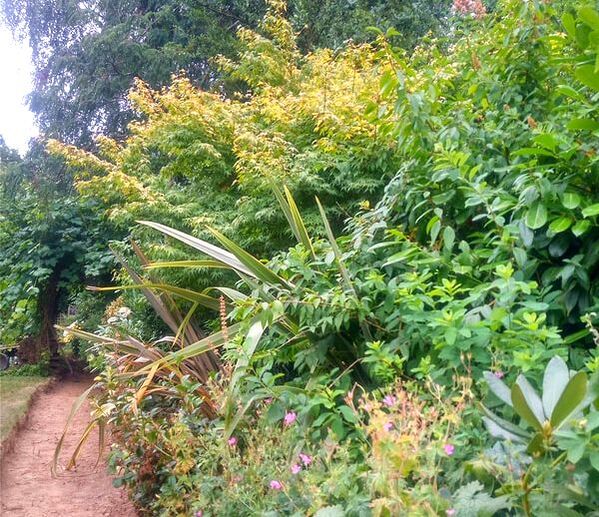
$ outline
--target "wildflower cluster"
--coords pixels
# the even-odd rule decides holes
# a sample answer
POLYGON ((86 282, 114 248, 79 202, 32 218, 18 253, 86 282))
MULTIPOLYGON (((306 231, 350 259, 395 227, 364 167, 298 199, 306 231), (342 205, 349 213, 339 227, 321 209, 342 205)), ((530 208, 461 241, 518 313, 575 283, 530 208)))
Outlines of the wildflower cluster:
POLYGON ((430 382, 427 392, 418 391, 414 386, 399 382, 382 397, 377 398, 370 394, 364 395, 354 404, 354 392, 350 392, 346 398, 346 403, 353 408, 360 420, 362 429, 372 444, 368 460, 373 491, 379 496, 372 504, 380 510, 386 509, 397 514, 418 507, 423 495, 416 495, 419 490, 433 490, 426 498, 440 501, 436 507, 444 508, 448 515, 452 515, 452 509, 447 506, 450 502, 439 495, 435 487, 439 486, 438 473, 439 462, 445 457, 447 462, 456 453, 457 445, 452 440, 452 435, 461 423, 461 414, 472 399, 471 382, 468 378, 458 378, 451 397, 448 391, 430 382))

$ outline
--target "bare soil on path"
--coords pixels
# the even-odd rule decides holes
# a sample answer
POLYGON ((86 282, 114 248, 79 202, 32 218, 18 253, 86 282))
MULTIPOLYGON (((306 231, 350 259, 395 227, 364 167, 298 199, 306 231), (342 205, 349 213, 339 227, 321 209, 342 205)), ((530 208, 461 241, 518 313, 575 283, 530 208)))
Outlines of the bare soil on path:
MULTIPOLYGON (((5 456, 0 467, 0 515, 10 517, 136 517, 136 512, 123 489, 114 488, 103 461, 94 469, 98 452, 98 436, 96 428, 80 454, 76 470, 61 472, 56 479, 52 477, 50 469, 56 445, 62 433, 72 406, 77 397, 90 385, 89 379, 71 379, 57 382, 51 390, 40 395, 32 405, 27 423, 17 436, 14 449, 5 456)), ((62 463, 65 463, 89 421, 89 408, 84 405, 75 418, 64 444, 62 463)))

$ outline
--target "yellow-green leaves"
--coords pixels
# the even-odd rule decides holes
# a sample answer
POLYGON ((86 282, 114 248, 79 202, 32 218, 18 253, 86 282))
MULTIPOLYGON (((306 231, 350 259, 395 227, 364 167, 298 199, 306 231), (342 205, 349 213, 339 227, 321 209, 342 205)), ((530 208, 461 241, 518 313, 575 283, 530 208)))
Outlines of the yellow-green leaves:
POLYGON ((599 215, 599 203, 597 203, 586 207, 582 210, 582 214, 584 218, 592 217, 598 215, 599 215))

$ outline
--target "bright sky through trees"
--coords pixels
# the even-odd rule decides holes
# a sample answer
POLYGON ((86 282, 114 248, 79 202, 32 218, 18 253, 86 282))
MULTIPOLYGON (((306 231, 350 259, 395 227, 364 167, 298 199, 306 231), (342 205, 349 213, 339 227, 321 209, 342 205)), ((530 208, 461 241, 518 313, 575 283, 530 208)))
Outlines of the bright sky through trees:
POLYGON ((32 69, 30 51, 26 42, 18 42, 14 40, 9 30, 4 26, 0 24, 0 70, 2 70, 2 77, 0 77, 0 132, 8 146, 17 149, 22 155, 26 150, 29 139, 37 134, 34 117, 27 107, 25 97, 31 91, 31 79, 32 69))

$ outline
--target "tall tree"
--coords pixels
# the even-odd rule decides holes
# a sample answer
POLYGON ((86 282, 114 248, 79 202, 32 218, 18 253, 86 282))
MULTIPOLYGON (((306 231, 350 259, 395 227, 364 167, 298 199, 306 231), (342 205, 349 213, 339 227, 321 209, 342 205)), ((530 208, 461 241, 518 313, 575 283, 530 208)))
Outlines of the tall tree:
POLYGON ((53 357, 58 354, 58 343, 54 326, 60 311, 66 304, 70 290, 87 280, 109 273, 112 266, 112 259, 107 250, 107 240, 114 235, 102 219, 93 202, 80 200, 72 195, 70 178, 59 161, 48 156, 40 142, 35 143, 22 161, 0 144, 0 343, 16 345, 23 337, 31 336, 39 349, 48 348, 53 357), (53 182, 46 176, 50 171, 53 182))
MULTIPOLYGON (((173 74, 183 70, 197 86, 204 88, 215 87, 218 74, 211 60, 218 55, 232 57, 238 48, 236 33, 239 27, 255 29, 265 13, 267 0, 0 0, 5 19, 15 32, 28 39, 32 48, 36 73, 30 103, 43 134, 67 143, 90 147, 96 134, 102 134, 117 138, 124 135, 128 123, 134 115, 127 102, 127 92, 137 76, 155 89, 168 84, 173 74)), ((437 26, 449 9, 449 0, 290 0, 289 17, 300 35, 299 42, 304 52, 319 47, 338 47, 347 39, 366 40, 373 35, 366 29, 370 26, 395 27, 399 30, 398 43, 408 47, 427 31, 437 26)))
POLYGON ((232 3, 219 0, 95 0, 82 2, 74 0, 1 0, 4 17, 15 32, 28 39, 31 46, 35 70, 34 88, 30 98, 31 109, 36 114, 42 135, 89 147, 95 135, 104 134, 117 137, 123 135, 132 114, 125 97, 135 77, 140 77, 153 86, 158 87, 169 83, 172 74, 184 70, 199 86, 208 87, 214 80, 214 72, 209 59, 218 54, 230 55, 235 52, 235 29, 242 25, 253 25, 262 15, 264 7, 262 0, 240 0, 232 3))

